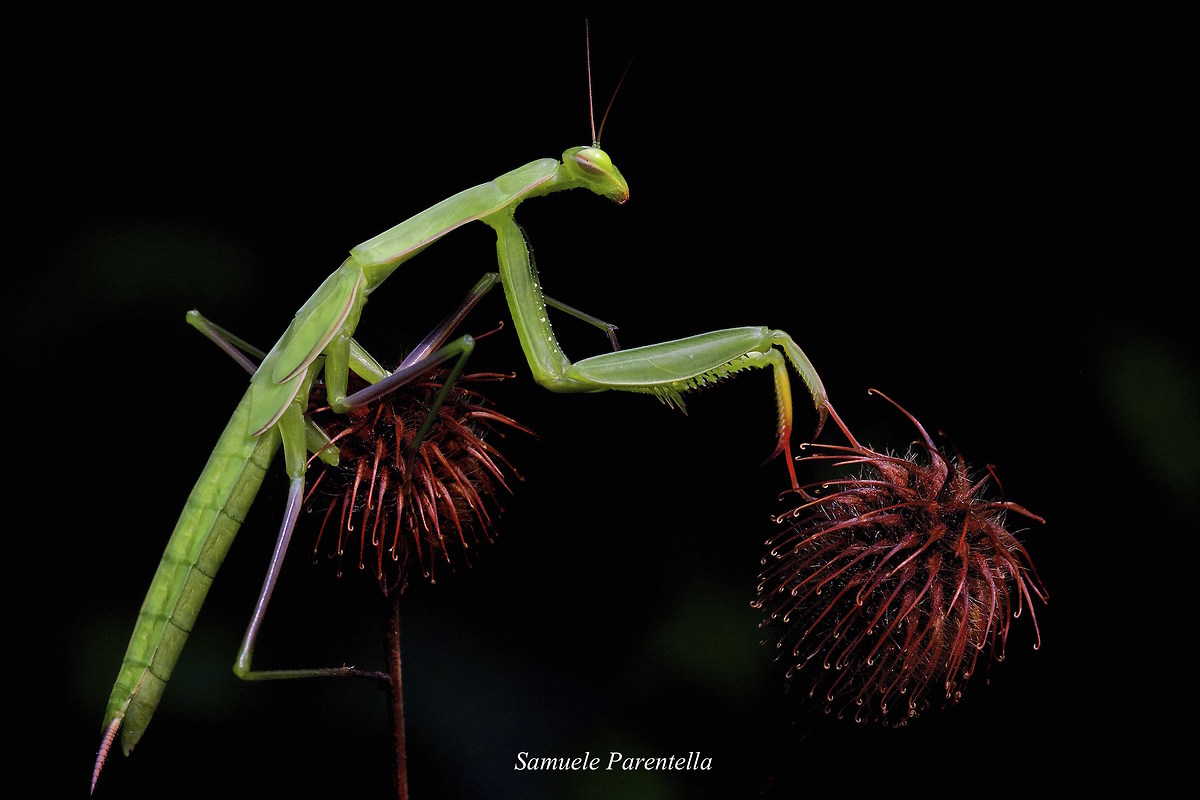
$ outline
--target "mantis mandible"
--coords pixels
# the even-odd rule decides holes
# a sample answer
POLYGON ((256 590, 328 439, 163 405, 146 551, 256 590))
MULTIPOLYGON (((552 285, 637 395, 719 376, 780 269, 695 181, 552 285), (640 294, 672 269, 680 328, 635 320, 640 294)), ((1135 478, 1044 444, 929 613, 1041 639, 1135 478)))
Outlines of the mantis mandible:
MULTIPOLYGON (((310 389, 322 371, 331 408, 340 413, 362 406, 447 362, 454 362, 448 384, 454 380, 475 345, 469 335, 450 340, 456 325, 489 290, 501 284, 519 341, 535 382, 556 393, 616 391, 649 393, 682 410, 684 393, 750 368, 771 368, 775 380, 778 442, 772 456, 785 455, 793 487, 798 487, 791 455, 792 403, 787 364, 791 364, 807 387, 823 424, 827 411, 826 393, 812 364, 787 333, 763 326, 730 328, 571 361, 561 349, 548 318, 548 307, 577 313, 545 296, 515 211, 523 201, 571 189, 585 189, 623 205, 629 197, 628 183, 600 145, 593 127, 592 145, 568 148, 559 159, 541 158, 449 197, 354 248, 305 303, 257 369, 188 498, 144 600, 105 713, 102 740, 92 778, 92 789, 118 732, 127 755, 142 737, 214 578, 276 454, 281 450, 289 481, 286 506, 267 573, 234 664, 234 673, 246 680, 377 674, 349 667, 255 671, 251 666, 254 646, 300 510, 308 452, 322 450, 322 459, 336 459, 336 448, 323 446, 304 414, 310 389), (499 271, 484 273, 461 306, 423 340, 393 372, 386 371, 352 338, 368 297, 401 265, 458 227, 478 221, 495 230, 499 271), (348 396, 348 377, 351 370, 372 386, 348 396)), ((193 311, 187 321, 206 331, 206 323, 193 311)))

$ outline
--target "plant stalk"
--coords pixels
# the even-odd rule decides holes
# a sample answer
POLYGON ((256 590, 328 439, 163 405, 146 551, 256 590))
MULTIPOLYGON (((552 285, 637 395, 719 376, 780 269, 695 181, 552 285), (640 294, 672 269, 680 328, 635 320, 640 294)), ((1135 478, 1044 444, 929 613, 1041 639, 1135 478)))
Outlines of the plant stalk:
POLYGON ((385 644, 388 673, 390 678, 388 689, 391 712, 394 761, 395 768, 394 779, 395 794, 398 800, 408 800, 405 730, 401 673, 400 629, 400 594, 396 593, 389 600, 388 618, 385 627, 385 644))

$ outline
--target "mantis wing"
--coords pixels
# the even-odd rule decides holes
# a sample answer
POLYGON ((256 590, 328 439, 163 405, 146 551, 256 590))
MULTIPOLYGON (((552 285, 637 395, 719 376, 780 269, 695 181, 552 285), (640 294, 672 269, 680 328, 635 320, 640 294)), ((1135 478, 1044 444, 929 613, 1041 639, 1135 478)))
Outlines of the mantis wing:
POLYGON ((296 394, 309 367, 356 311, 360 311, 364 298, 361 292, 364 275, 354 259, 348 259, 342 266, 328 277, 298 312, 280 339, 268 354, 251 380, 250 412, 248 424, 251 435, 257 435, 275 423, 296 394))

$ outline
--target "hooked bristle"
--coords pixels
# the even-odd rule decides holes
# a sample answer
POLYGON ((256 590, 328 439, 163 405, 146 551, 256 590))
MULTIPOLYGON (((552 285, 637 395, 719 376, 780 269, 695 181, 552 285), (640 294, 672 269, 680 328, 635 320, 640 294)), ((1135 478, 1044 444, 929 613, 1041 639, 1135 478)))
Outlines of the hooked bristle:
POLYGON ((348 549, 358 570, 371 569, 385 595, 404 592, 414 568, 427 582, 434 583, 438 564, 453 570, 458 562, 470 567, 472 550, 483 541, 492 541, 493 511, 500 511, 499 492, 512 493, 505 474, 522 479, 490 440, 508 430, 533 432, 494 409, 483 395, 465 384, 504 377, 492 374, 463 375, 452 385, 426 434, 416 447, 412 446, 442 386, 446 373, 441 371, 424 380, 411 383, 362 408, 340 416, 326 408, 323 384, 316 387, 310 400, 310 415, 329 435, 339 449, 339 467, 326 467, 314 482, 305 501, 309 511, 324 507, 313 551, 314 557, 324 550, 336 563, 339 577, 348 549))
POLYGON ((858 467, 858 475, 830 478, 796 489, 803 502, 773 519, 785 529, 770 540, 754 606, 767 612, 761 624, 786 668, 788 686, 822 697, 826 712, 841 714, 851 711, 855 720, 904 725, 938 699, 945 705, 957 703, 970 678, 977 672, 979 658, 1002 661, 1012 621, 1028 605, 1037 647, 1041 644, 1032 600, 1047 598, 1027 551, 1005 519, 1009 513, 1042 523, 1043 519, 1014 503, 982 497, 991 472, 976 480, 962 459, 938 451, 911 415, 923 438, 906 456, 887 455, 862 446, 850 436, 853 446, 810 445, 815 450, 797 461, 858 467))

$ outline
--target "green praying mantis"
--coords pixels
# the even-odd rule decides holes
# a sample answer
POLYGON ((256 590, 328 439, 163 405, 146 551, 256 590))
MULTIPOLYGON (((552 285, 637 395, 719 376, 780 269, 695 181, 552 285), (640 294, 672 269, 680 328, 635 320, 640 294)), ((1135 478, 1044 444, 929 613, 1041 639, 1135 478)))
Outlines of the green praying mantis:
MULTIPOLYGON (((289 484, 286 504, 269 566, 234 664, 234 671, 241 679, 254 680, 378 674, 352 667, 276 670, 253 670, 252 653, 301 508, 309 452, 335 463, 338 452, 305 416, 310 388, 322 377, 331 408, 340 413, 361 407, 444 364, 452 364, 447 387, 457 378, 476 344, 470 335, 453 336, 462 319, 499 283, 532 376, 538 384, 556 393, 591 393, 613 390, 653 394, 666 404, 683 409, 682 394, 747 369, 772 369, 776 397, 778 442, 771 457, 785 455, 793 487, 798 486, 791 455, 792 403, 788 363, 806 384, 823 425, 828 403, 820 378, 807 357, 786 332, 762 326, 728 328, 646 346, 617 349, 582 360, 571 361, 559 345, 547 311, 551 308, 601 323, 545 295, 515 211, 524 200, 581 188, 623 205, 629 197, 628 183, 600 145, 593 122, 592 145, 568 148, 559 159, 541 158, 449 197, 356 247, 302 306, 280 338, 253 371, 249 385, 189 495, 143 602, 104 716, 102 741, 92 776, 92 790, 118 733, 127 755, 143 736, 209 589, 272 462, 281 449, 289 484), (496 232, 498 271, 484 273, 458 308, 425 337, 392 372, 383 368, 353 337, 368 298, 400 266, 439 239, 470 222, 481 222, 496 232), (362 377, 370 387, 348 395, 349 372, 362 377)), ((232 338, 191 311, 186 319, 228 349, 232 338)))

